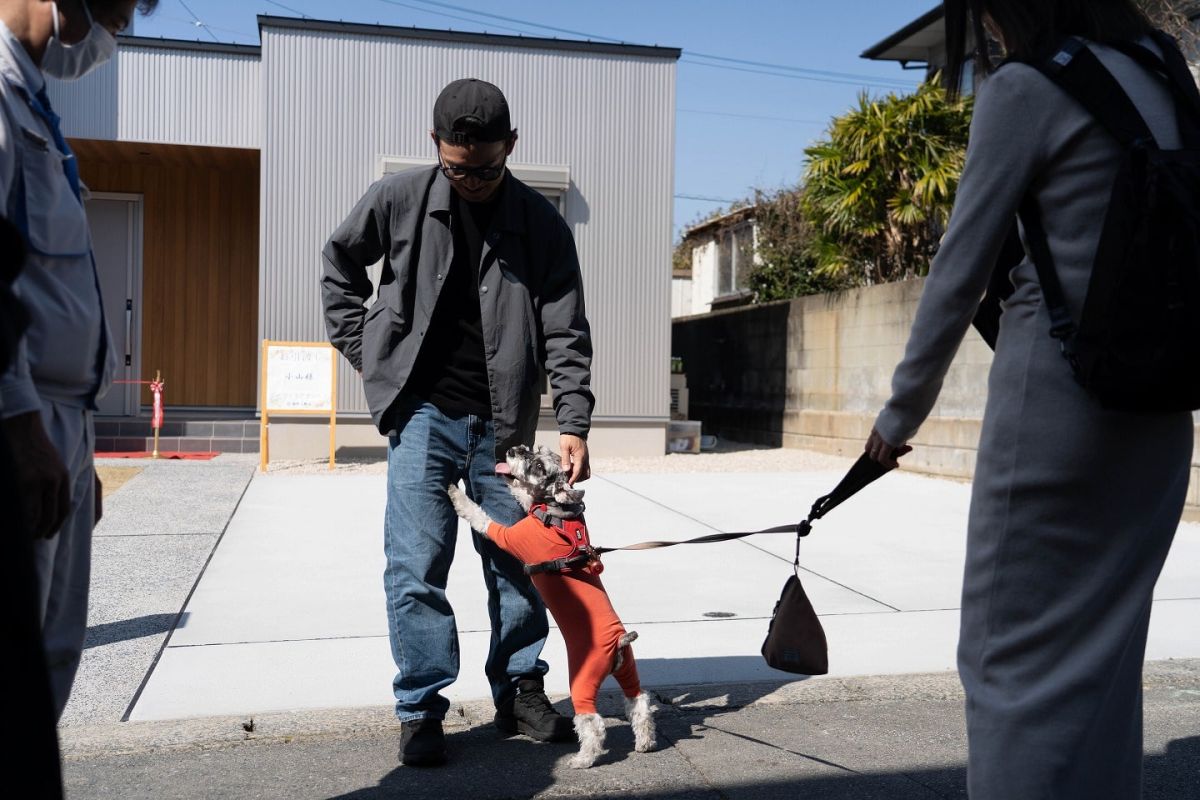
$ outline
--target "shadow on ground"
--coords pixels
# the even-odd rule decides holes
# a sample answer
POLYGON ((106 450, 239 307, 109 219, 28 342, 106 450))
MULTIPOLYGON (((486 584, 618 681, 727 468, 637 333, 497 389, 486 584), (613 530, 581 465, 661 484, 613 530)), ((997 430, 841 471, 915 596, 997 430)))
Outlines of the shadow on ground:
MULTIPOLYGON (((682 776, 675 787, 664 787, 664 775, 648 764, 645 783, 658 788, 638 789, 638 774, 624 769, 619 783, 599 770, 572 772, 566 779, 553 773, 557 762, 574 751, 574 745, 532 745, 526 740, 495 741, 489 730, 476 729, 448 737, 452 763, 441 769, 421 770, 399 767, 387 774, 378 785, 333 797, 329 800, 376 800, 399 797, 409 800, 474 796, 524 798, 536 796, 553 787, 570 796, 629 798, 636 800, 691 800, 725 798, 832 800, 925 800, 935 798, 966 798, 966 769, 962 766, 907 771, 875 772, 859 771, 809 753, 782 751, 820 766, 823 774, 786 780, 728 782, 713 774, 698 787, 695 775, 682 776), (500 763, 512 767, 497 770, 500 763)), ((1170 741, 1165 753, 1145 758, 1145 796, 1165 800, 1190 800, 1197 796, 1197 777, 1200 773, 1200 736, 1170 741)), ((631 759, 652 759, 631 753, 632 739, 627 727, 609 728, 609 753, 598 765, 631 759)), ((660 720, 669 747, 678 737, 691 738, 690 725, 683 719, 660 720)))
MULTIPOLYGON (((537 796, 551 788, 578 787, 583 796, 633 796, 638 784, 663 785, 663 754, 642 755, 633 752, 633 737, 628 725, 622 722, 608 728, 605 753, 591 770, 571 770, 565 767, 566 759, 578 750, 574 743, 537 743, 523 737, 500 739, 489 725, 447 736, 448 765, 435 769, 420 769, 398 766, 383 777, 378 785, 334 796, 329 800, 379 800, 402 797, 406 800, 442 800, 446 798, 527 798, 537 796), (621 764, 620 773, 605 773, 603 766, 621 764)), ((660 751, 669 748, 677 741, 695 737, 687 721, 659 717, 660 751)), ((693 784, 694 776, 680 772, 679 784, 693 784)), ((714 795, 701 793, 665 796, 710 797, 714 795)))
POLYGON ((158 635, 170 631, 175 623, 178 614, 152 614, 119 621, 91 626, 86 630, 85 649, 141 638, 158 635))
MULTIPOLYGON (((689 704, 713 705, 708 701, 719 701, 716 705, 747 705, 791 683, 807 680, 809 676, 787 674, 768 667, 761 656, 714 656, 690 658, 638 658, 637 665, 642 686, 655 690, 660 697, 672 705, 689 704), (654 687, 681 687, 688 687, 675 693, 668 689, 659 690, 654 687)), ((764 620, 763 627, 764 633, 768 624, 764 620)))

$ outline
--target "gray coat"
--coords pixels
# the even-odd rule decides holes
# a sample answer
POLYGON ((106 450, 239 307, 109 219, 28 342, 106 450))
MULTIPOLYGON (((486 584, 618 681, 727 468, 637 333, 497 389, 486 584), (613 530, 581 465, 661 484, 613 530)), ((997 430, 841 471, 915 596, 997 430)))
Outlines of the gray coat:
MULTIPOLYGON (((972 800, 1139 798, 1142 760, 1141 672, 1154 588, 1178 525, 1187 491, 1194 432, 1191 414, 1132 414, 1105 409, 1076 383, 1049 330, 1051 324, 1035 268, 1027 258, 1009 273, 1015 290, 1006 302, 990 376, 969 517, 958 661, 967 699, 968 790, 972 800)), ((987 284, 1001 244, 1025 192, 1036 195, 1069 310, 1079 320, 1122 152, 1116 142, 1082 107, 1032 67, 1013 63, 986 79, 978 92, 965 168, 947 234, 931 267, 903 361, 895 372, 892 395, 875 425, 889 443, 910 440, 926 418, 987 284)), ((1091 46, 1120 82, 1165 150, 1180 146, 1173 103, 1163 83, 1114 49, 1091 46)))
POLYGON ((29 99, 46 84, 42 74, 13 34, 0 22, 0 199, 0 212, 24 234, 28 252, 24 270, 13 286, 30 315, 29 326, 19 346, 16 360, 0 378, 0 416, 12 417, 41 409, 44 399, 91 409, 111 384, 116 363, 105 321, 91 247, 91 238, 85 210, 71 189, 63 169, 65 154, 59 151, 48 124, 31 109, 29 99))
MULTIPOLYGON (((531 443, 536 428, 543 368, 549 379, 559 431, 587 437, 594 400, 590 385, 592 346, 574 240, 566 223, 546 199, 508 173, 493 225, 485 240, 479 274, 481 320, 498 454, 518 443, 531 443)), ((386 413, 404 388, 414 366, 452 260, 453 240, 450 224, 452 186, 436 167, 389 175, 372 186, 330 238, 323 251, 322 295, 327 328, 332 344, 362 373, 365 392, 375 425, 385 434, 392 427, 386 413), (383 259, 378 301, 367 307, 373 289, 366 267, 383 259)))

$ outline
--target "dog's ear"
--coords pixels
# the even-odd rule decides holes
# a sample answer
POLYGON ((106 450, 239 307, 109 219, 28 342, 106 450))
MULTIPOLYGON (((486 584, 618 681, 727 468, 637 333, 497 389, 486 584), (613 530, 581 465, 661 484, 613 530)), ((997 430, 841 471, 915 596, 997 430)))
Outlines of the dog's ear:
POLYGON ((580 503, 584 495, 584 490, 571 488, 564 477, 555 482, 553 495, 555 502, 561 505, 574 505, 580 503))
POLYGON ((536 455, 539 457, 547 458, 561 468, 562 464, 560 454, 543 445, 539 445, 536 449, 536 455))

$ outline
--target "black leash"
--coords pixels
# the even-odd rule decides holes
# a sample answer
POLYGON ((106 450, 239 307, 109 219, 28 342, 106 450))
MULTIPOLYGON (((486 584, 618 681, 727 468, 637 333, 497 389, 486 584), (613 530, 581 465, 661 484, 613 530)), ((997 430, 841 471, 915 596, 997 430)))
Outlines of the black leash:
POLYGON ((622 547, 593 547, 594 553, 601 554, 624 550, 646 550, 685 544, 705 544, 733 540, 760 534, 795 533, 797 537, 795 562, 798 566, 800 539, 811 533, 812 523, 820 519, 831 510, 886 473, 891 470, 863 454, 833 491, 817 500, 810 511, 808 518, 797 524, 782 525, 755 531, 719 533, 678 541, 646 541, 622 547))

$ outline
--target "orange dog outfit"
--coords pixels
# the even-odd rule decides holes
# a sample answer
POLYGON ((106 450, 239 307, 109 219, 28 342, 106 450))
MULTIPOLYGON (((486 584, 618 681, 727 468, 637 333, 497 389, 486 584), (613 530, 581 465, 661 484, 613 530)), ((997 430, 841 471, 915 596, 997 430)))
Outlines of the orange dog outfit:
MULTIPOLYGON (((604 566, 596 558, 585 566, 558 572, 540 572, 531 575, 532 581, 562 632, 567 648, 571 698, 576 714, 596 714, 596 695, 607 674, 613 674, 627 698, 636 698, 641 691, 632 649, 628 644, 622 644, 626 631, 614 609, 599 577, 604 566), (614 669, 619 653, 621 664, 614 669)), ((582 526, 581 520, 563 520, 564 527, 554 526, 531 513, 509 528, 494 522, 488 527, 487 536, 504 550, 528 565, 535 565, 577 555, 578 536, 567 528, 582 526)))

